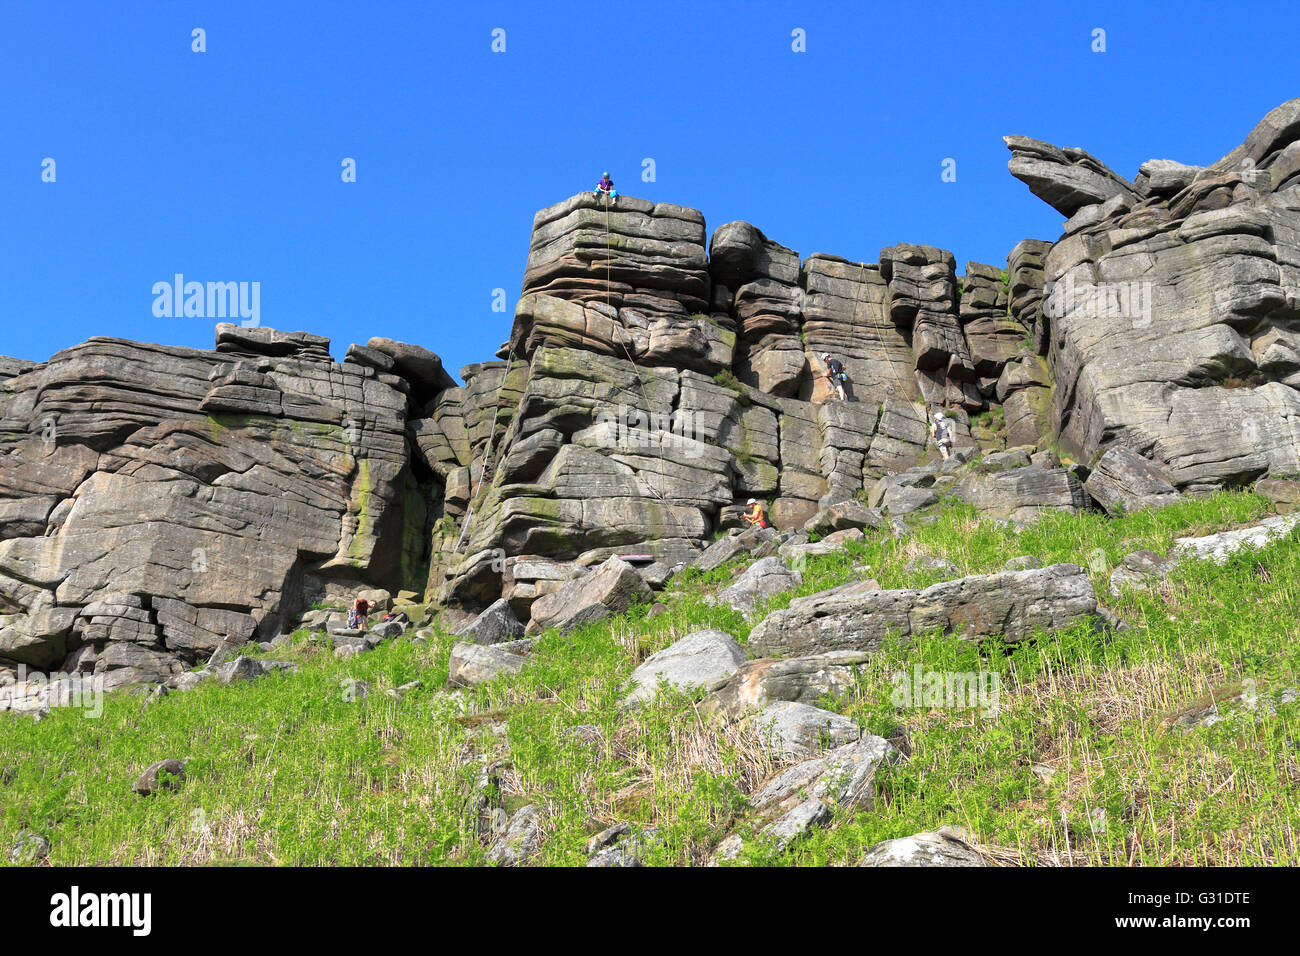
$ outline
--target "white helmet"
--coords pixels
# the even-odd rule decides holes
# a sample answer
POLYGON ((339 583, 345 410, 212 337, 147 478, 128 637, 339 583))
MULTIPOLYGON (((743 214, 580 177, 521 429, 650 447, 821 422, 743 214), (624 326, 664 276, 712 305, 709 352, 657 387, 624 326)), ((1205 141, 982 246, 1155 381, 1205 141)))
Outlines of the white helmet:
POLYGON ((821 357, 824 359, 829 359, 831 356, 829 352, 824 352, 821 357))
POLYGON ((756 499, 751 498, 747 500, 747 505, 752 505, 757 504, 757 503, 756 499))

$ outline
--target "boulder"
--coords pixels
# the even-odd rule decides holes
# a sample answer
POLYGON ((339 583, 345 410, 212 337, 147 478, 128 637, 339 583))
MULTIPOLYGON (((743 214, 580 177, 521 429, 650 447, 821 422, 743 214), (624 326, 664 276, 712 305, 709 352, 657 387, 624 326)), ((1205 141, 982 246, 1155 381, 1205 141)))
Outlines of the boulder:
POLYGON ((856 722, 849 718, 806 704, 789 701, 777 701, 767 705, 749 719, 765 750, 775 756, 787 758, 813 756, 827 749, 832 749, 859 739, 861 732, 856 722))
POLYGON ((833 532, 849 529, 882 528, 886 522, 878 509, 867 507, 849 498, 822 509, 804 524, 804 531, 824 537, 833 532))
POLYGON ((505 831, 493 842, 488 851, 487 858, 490 862, 500 865, 513 866, 524 864, 537 854, 541 847, 541 807, 530 803, 516 811, 510 818, 505 831))
POLYGON ((1166 578, 1176 563, 1152 551, 1143 549, 1126 555, 1109 577, 1108 589, 1113 596, 1120 597, 1125 586, 1144 589, 1157 580, 1166 578))
POLYGON ((28 866, 37 865, 48 857, 51 849, 49 841, 43 836, 32 831, 24 830, 19 833, 10 848, 9 859, 11 863, 21 866, 28 866))
POLYGON ((1174 559, 1189 558, 1208 560, 1216 564, 1224 564, 1231 555, 1245 548, 1261 548, 1290 534, 1300 521, 1300 513, 1266 518, 1254 525, 1200 537, 1182 537, 1176 539, 1171 555, 1174 559))
POLYGON ((723 537, 709 546, 692 565, 701 571, 707 572, 715 569, 738 555, 749 553, 771 540, 775 536, 766 529, 748 528, 743 532, 723 537))
POLYGON ((817 828, 829 824, 831 817, 831 811, 821 800, 810 797, 790 809, 777 820, 760 831, 760 835, 773 839, 776 851, 781 852, 797 839, 817 828))
POLYGON ((643 867, 642 857, 648 849, 662 841, 662 835, 657 827, 649 827, 633 833, 626 823, 603 831, 589 845, 589 858, 586 867, 643 867))
POLYGON ((907 562, 903 569, 911 573, 922 572, 933 572, 947 578, 957 577, 961 574, 958 566, 948 559, 924 554, 918 554, 907 562))
POLYGON ((759 811, 774 806, 788 809, 805 797, 823 801, 831 807, 870 810, 874 803, 873 782, 878 767, 901 760, 901 754, 885 739, 872 735, 864 735, 859 739, 838 747, 821 755, 790 766, 765 783, 750 796, 750 803, 759 811))
POLYGON ((763 658, 742 663, 738 670, 710 694, 706 702, 706 709, 721 711, 733 720, 760 710, 774 701, 788 701, 813 705, 829 697, 841 697, 851 688, 858 666, 866 662, 870 655, 859 651, 838 651, 788 659, 763 658))
POLYGON ((810 655, 836 650, 875 651, 890 632, 905 638, 930 631, 959 632, 965 639, 977 641, 996 634, 1013 643, 1040 631, 1049 632, 1095 616, 1098 603, 1086 571, 1073 564, 1055 564, 1044 568, 968 576, 938 583, 923 590, 858 590, 839 588, 793 600, 788 609, 772 612, 751 632, 748 647, 754 653, 767 656, 810 655))
POLYGON ((549 627, 555 627, 564 632, 627 610, 634 603, 650 604, 653 600, 653 593, 644 580, 631 565, 616 557, 611 557, 589 575, 568 583, 562 589, 537 599, 532 606, 532 617, 527 631, 534 633, 549 627))
POLYGON ((453 631, 455 635, 471 643, 484 644, 498 644, 523 638, 525 627, 515 616, 508 601, 503 598, 495 602, 467 624, 453 631))
POLYGON ((1117 446, 1108 450, 1093 467, 1084 487, 1089 496, 1110 514, 1128 513, 1148 507, 1160 507, 1178 500, 1179 494, 1160 467, 1125 448, 1117 446))
POLYGON ((1267 478, 1257 482, 1254 489, 1256 493, 1268 499, 1279 514, 1287 514, 1300 509, 1300 480, 1276 478, 1267 478))
POLYGON ((631 679, 634 686, 624 700, 631 707, 652 700, 662 680, 679 691, 694 687, 707 687, 735 673, 746 658, 745 650, 727 633, 715 630, 703 630, 688 635, 667 648, 652 655, 633 671, 631 679))
POLYGON ((246 656, 238 656, 212 669, 212 674, 218 683, 228 684, 255 679, 277 669, 296 674, 300 666, 292 662, 260 659, 246 656))
POLYGON ((894 485, 886 490, 881 501, 881 510, 893 516, 903 516, 937 503, 939 499, 937 492, 932 488, 913 486, 894 485))
POLYGON ((495 644, 485 645, 459 641, 453 646, 449 662, 448 686, 473 686, 490 680, 502 673, 516 673, 521 671, 535 643, 531 638, 495 644))
POLYGON ((743 572, 730 586, 722 590, 710 599, 742 612, 752 612, 757 605, 778 594, 799 586, 802 582, 802 574, 791 570, 780 557, 774 555, 760 559, 743 572))
POLYGON ((132 787, 133 792, 141 796, 148 796, 161 790, 174 791, 181 789, 186 777, 183 763, 173 758, 168 758, 149 765, 137 778, 132 787))
POLYGON ((984 456, 975 470, 983 472, 995 472, 1013 468, 1028 467, 1032 464, 1031 456, 1025 448, 1015 448, 1002 452, 992 453, 984 456))
POLYGON ((570 561, 557 561, 538 555, 522 555, 505 559, 502 580, 502 598, 506 599, 517 619, 524 621, 531 617, 531 606, 536 599, 546 594, 560 590, 567 582, 590 573, 587 568, 570 561))
POLYGON ((989 865, 982 855, 948 828, 944 827, 937 831, 918 833, 911 836, 881 842, 868 849, 857 865, 871 867, 980 867, 989 865))
POLYGON ((959 482, 956 489, 957 496, 985 514, 1018 522, 1036 520, 1045 510, 1062 510, 1074 514, 1086 507, 1087 498, 1078 479, 1068 470, 1030 466, 989 474, 970 474, 959 482))
POLYGON ((406 625, 399 621, 393 620, 378 623, 369 628, 366 636, 377 643, 381 641, 401 636, 406 631, 406 625))

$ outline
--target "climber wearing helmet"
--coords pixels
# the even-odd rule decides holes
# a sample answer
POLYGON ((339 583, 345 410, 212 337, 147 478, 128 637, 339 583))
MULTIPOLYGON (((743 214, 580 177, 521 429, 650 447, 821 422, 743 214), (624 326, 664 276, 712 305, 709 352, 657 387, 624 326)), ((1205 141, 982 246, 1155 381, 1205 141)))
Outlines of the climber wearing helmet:
POLYGON ((744 520, 754 527, 765 529, 769 527, 762 504, 755 499, 751 498, 746 502, 750 510, 742 516, 744 520))
POLYGON ((842 364, 839 360, 831 357, 830 353, 824 351, 821 357, 826 367, 825 377, 832 388, 838 395, 841 401, 847 401, 846 395, 843 383, 847 377, 842 364))
POLYGON ((936 445, 945 461, 951 457, 954 434, 951 421, 944 412, 939 412, 934 415, 929 434, 934 438, 936 445))
POLYGON ((598 183, 594 193, 598 198, 603 195, 609 197, 609 201, 611 205, 616 204, 618 193, 608 172, 604 172, 601 179, 598 183))

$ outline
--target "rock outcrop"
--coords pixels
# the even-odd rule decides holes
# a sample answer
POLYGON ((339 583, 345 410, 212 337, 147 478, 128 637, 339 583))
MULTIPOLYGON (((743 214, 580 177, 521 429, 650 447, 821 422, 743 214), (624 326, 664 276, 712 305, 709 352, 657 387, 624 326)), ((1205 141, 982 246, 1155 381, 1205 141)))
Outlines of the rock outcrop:
MULTIPOLYGON (((748 498, 762 499, 778 532, 854 533, 887 525, 903 535, 913 513, 954 492, 981 510, 1014 521, 1095 504, 1112 512, 1175 501, 1176 495, 1259 481, 1289 508, 1297 494, 1282 482, 1300 469, 1300 99, 1280 105, 1218 162, 1191 165, 1160 158, 1144 163, 1132 181, 1083 151, 1010 136, 1011 172, 1069 219, 1056 242, 1026 239, 1009 251, 1005 267, 969 262, 960 277, 951 251, 912 242, 881 249, 877 263, 818 253, 804 257, 745 221, 709 231, 700 210, 622 196, 616 208, 585 192, 536 213, 514 322, 496 358, 459 369, 460 384, 421 346, 374 336, 334 362, 328 339, 310 333, 219 324, 212 351, 94 338, 41 362, 0 358, 0 677, 24 667, 97 678, 107 687, 166 681, 252 641, 265 644, 300 621, 317 602, 340 607, 352 594, 376 585, 455 609, 463 622, 503 600, 517 621, 564 628, 647 602, 676 569, 694 562, 702 571, 741 554, 774 555, 781 541, 719 534, 737 526, 748 498), (959 457, 939 464, 928 433, 933 411, 947 406, 956 423, 959 457), (822 353, 845 364, 849 402, 831 398, 822 353), (1020 449, 992 468, 992 453, 1020 449)), ((746 608, 794 579, 775 573, 724 598, 746 608)), ((518 636, 502 605, 481 624, 490 640, 518 636)), ((824 546, 804 538, 786 552, 801 557, 824 546)))
POLYGON ((314 600, 341 600, 369 583, 421 582, 440 496, 436 478, 409 461, 405 433, 411 383, 399 375, 329 359, 328 341, 316 336, 220 325, 214 352, 96 338, 19 372, 0 384, 0 561, 0 660, 103 678, 106 687, 166 678, 224 648, 277 636, 314 600))
POLYGON ((1297 98, 1270 112, 1238 148, 1204 168, 1155 159, 1144 164, 1132 184, 1081 150, 1061 149, 1022 137, 1008 137, 1011 172, 1068 218, 1064 233, 1043 259, 1047 297, 1043 304, 1051 329, 1051 422, 1063 446, 1085 461, 1111 445, 1121 445, 1163 469, 1175 489, 1195 491, 1300 468, 1300 393, 1300 342, 1295 331, 1300 315, 1300 105, 1297 98))

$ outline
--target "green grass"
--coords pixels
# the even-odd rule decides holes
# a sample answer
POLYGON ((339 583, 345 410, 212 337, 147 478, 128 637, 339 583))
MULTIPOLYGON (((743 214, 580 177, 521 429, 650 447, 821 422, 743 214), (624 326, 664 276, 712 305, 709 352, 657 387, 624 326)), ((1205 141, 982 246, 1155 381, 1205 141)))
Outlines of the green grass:
MULTIPOLYGON (((211 684, 146 705, 140 695, 109 694, 100 720, 64 708, 42 721, 0 713, 0 850, 28 828, 49 838, 52 864, 482 864, 488 842, 478 834, 473 790, 481 765, 502 760, 499 797, 509 810, 530 802, 543 806, 545 839, 538 864, 581 865, 589 836, 618 821, 661 828, 665 838, 644 857, 650 864, 700 864, 727 833, 754 831, 745 796, 783 765, 764 754, 749 728, 704 716, 696 694, 667 693, 632 714, 618 708, 631 670, 648 655, 696 629, 715 626, 744 641, 756 620, 704 601, 744 567, 737 561, 707 573, 687 570, 660 597, 669 610, 649 619, 644 606, 568 635, 545 633, 524 672, 452 695, 443 690, 452 638, 440 632, 424 647, 402 638, 345 662, 296 633, 293 647, 262 656, 298 661, 302 670, 229 687, 211 684), (148 763, 171 756, 189 760, 182 790, 140 799, 129 786, 148 763), (348 680, 371 684, 368 698, 348 701, 348 680), (383 692, 414 680, 422 685, 397 701, 383 692)), ((904 540, 879 532, 805 565, 803 586, 769 602, 768 609, 842 582, 872 576, 884 587, 927 587, 943 575, 904 567, 918 553, 948 558, 965 573, 990 572, 1017 554, 1090 566, 1099 597, 1132 627, 1106 636, 1082 626, 1012 646, 980 645, 941 635, 889 646, 864 665, 850 694, 826 704, 907 749, 908 759, 879 773, 872 810, 836 813, 831 825, 778 854, 762 839, 751 840, 742 860, 760 864, 852 864, 875 842, 951 823, 1022 863, 1110 865, 1297 864, 1295 827, 1300 801, 1300 713, 1294 704, 1191 731, 1170 729, 1165 720, 1246 679, 1266 688, 1300 684, 1300 541, 1293 537, 1219 566, 1188 562, 1161 588, 1113 599, 1105 592, 1109 571, 1124 554, 1143 546, 1164 553, 1177 536, 1208 533, 1265 516, 1267 502, 1251 494, 1227 493, 1121 517, 1051 514, 1019 533, 979 519, 967 506, 950 505, 904 540), (935 671, 995 671, 1002 687, 999 714, 893 707, 891 674, 918 664, 935 671), (1048 782, 1033 771, 1036 763, 1056 771, 1048 782), (1096 808, 1105 810, 1104 826, 1087 823, 1096 808)))
POLYGON ((743 400, 748 402, 748 396, 742 385, 730 369, 723 369, 714 375, 713 379, 715 383, 734 392, 743 400))

